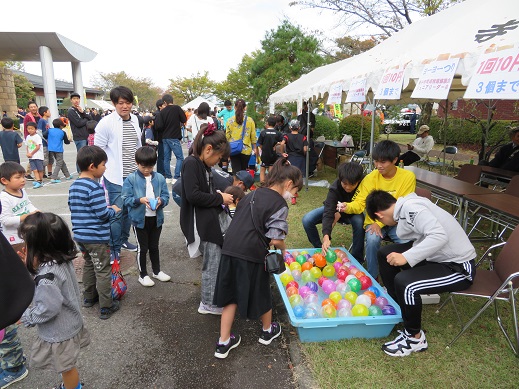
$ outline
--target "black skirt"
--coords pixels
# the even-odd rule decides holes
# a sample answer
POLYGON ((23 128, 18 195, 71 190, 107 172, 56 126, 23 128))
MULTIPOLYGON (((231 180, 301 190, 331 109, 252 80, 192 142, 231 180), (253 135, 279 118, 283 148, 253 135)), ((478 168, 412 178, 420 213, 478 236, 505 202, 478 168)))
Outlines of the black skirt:
POLYGON ((239 313, 242 317, 254 320, 259 318, 268 311, 272 309, 272 297, 270 287, 270 278, 269 273, 265 271, 264 264, 251 262, 231 256, 222 255, 219 266, 214 297, 214 304, 220 307, 224 307, 230 304, 237 304, 239 313))

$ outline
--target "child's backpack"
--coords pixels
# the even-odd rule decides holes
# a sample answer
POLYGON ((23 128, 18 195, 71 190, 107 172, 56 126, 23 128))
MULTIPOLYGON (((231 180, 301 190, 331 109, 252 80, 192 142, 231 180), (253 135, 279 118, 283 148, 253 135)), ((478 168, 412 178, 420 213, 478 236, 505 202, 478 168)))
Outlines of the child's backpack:
POLYGON ((126 292, 127 288, 127 284, 124 278, 120 269, 119 260, 114 260, 112 267, 112 298, 115 300, 120 300, 126 292))

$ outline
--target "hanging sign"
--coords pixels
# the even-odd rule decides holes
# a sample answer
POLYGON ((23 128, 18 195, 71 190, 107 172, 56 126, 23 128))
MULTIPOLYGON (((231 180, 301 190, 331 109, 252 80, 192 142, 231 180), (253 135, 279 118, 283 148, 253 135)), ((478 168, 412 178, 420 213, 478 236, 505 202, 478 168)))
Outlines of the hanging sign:
POLYGON ((519 99, 519 48, 499 51, 491 53, 482 54, 479 59, 474 72, 464 95, 464 99, 498 99, 515 100, 519 99))
POLYGON ((435 61, 424 66, 422 73, 415 88, 414 89, 411 98, 425 98, 443 100, 447 99, 454 75, 459 62, 459 58, 453 58, 448 60, 435 61))
POLYGON ((362 102, 366 102, 366 96, 367 92, 366 90, 367 78, 361 78, 359 79, 353 79, 350 84, 347 95, 346 99, 346 103, 362 102))
POLYGON ((397 66, 399 67, 386 69, 386 70, 376 91, 374 99, 377 100, 396 100, 400 99, 401 92, 404 78, 404 74, 405 66, 397 66))
POLYGON ((340 104, 342 100, 342 83, 337 83, 332 85, 331 86, 329 92, 327 103, 329 105, 336 104, 340 104))

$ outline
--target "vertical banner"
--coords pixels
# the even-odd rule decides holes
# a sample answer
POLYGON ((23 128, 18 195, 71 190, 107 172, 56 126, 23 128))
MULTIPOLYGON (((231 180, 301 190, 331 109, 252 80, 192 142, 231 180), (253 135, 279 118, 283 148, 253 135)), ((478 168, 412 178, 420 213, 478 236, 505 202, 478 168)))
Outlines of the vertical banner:
POLYGON ((342 100, 342 83, 338 83, 331 85, 327 102, 328 105, 336 104, 340 104, 342 100))
POLYGON ((360 78, 358 79, 353 79, 350 84, 347 95, 346 99, 346 103, 365 102, 367 93, 366 89, 367 79, 365 78, 360 78))
POLYGON ((515 100, 519 99, 519 48, 499 51, 492 53, 482 54, 479 59, 474 72, 464 95, 464 99, 498 99, 515 100))
POLYGON ((459 62, 459 58, 452 58, 452 59, 433 62, 424 66, 422 73, 415 88, 410 98, 428 98, 442 100, 446 100, 459 62))
POLYGON ((404 76, 405 65, 387 69, 386 70, 376 91, 374 98, 376 100, 396 100, 400 99, 404 76))

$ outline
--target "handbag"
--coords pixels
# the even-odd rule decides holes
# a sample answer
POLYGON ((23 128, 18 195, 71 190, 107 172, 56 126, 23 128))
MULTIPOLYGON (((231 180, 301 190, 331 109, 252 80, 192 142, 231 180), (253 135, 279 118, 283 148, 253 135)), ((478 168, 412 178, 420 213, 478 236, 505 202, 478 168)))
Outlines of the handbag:
MULTIPOLYGON (((265 271, 272 274, 282 274, 285 270, 285 264, 283 256, 279 252, 272 251, 267 254, 264 259, 265 271)), ((254 197, 256 193, 254 190, 250 203, 251 215, 254 227, 262 240, 263 240, 268 250, 270 249, 270 245, 266 240, 264 234, 261 233, 257 225, 255 220, 253 211, 254 197)))
POLYGON ((113 272, 111 276, 112 280, 112 298, 115 300, 119 300, 123 297, 126 292, 127 288, 127 284, 124 278, 120 269, 119 260, 114 260, 111 271, 113 272))
POLYGON ((241 137, 239 140, 235 140, 230 142, 230 155, 233 156, 240 154, 244 147, 243 140, 245 134, 246 128, 247 116, 245 116, 243 124, 243 127, 241 137))

